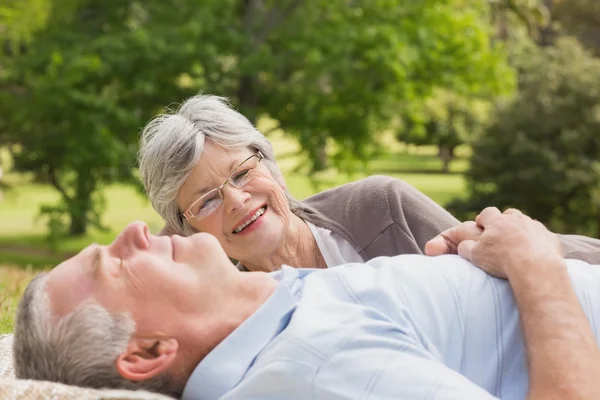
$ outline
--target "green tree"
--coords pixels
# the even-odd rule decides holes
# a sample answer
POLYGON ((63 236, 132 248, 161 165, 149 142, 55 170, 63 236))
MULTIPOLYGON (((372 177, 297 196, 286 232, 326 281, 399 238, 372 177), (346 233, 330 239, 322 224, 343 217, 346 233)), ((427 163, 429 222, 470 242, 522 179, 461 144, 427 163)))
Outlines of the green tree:
MULTIPOLYGON (((51 0, 5 0, 0 5, 0 97, 3 91, 12 91, 19 94, 19 87, 15 85, 3 85, 2 79, 5 74, 5 59, 22 50, 23 46, 30 40, 34 32, 42 28, 45 24, 50 13, 51 4, 51 0)), ((8 137, 9 133, 6 122, 0 118, 0 146, 6 145, 10 141, 8 137)), ((3 173, 2 166, 2 160, 0 156, 0 201, 2 196, 2 189, 8 187, 2 178, 3 173)))
POLYGON ((529 56, 521 66, 520 82, 521 90, 515 100, 499 108, 494 122, 484 135, 473 145, 473 155, 467 176, 470 195, 468 199, 455 201, 448 207, 465 219, 487 206, 515 207, 559 231, 576 232, 600 235, 600 60, 593 58, 573 39, 560 39, 556 46, 529 49, 529 56))
POLYGON ((7 59, 7 69, 3 79, 4 85, 16 89, 1 91, 0 96, 0 113, 8 131, 16 170, 31 173, 39 180, 51 184, 62 196, 58 205, 45 205, 41 211, 48 216, 53 233, 84 234, 90 224, 99 228, 103 202, 101 189, 107 184, 119 180, 133 180, 138 129, 166 101, 192 94, 177 85, 177 78, 189 65, 176 66, 188 50, 166 44, 168 39, 155 40, 136 27, 146 16, 137 3, 124 0, 110 1, 90 0, 79 2, 72 14, 52 13, 44 25, 26 46, 26 50, 7 59))
POLYGON ((566 33, 576 36, 580 42, 596 54, 596 56, 600 55, 600 2, 593 0, 555 0, 552 10, 552 18, 560 27, 566 33))
POLYGON ((442 163, 442 171, 448 174, 450 162, 454 159, 454 150, 460 145, 469 142, 479 135, 486 122, 489 108, 488 101, 465 98, 443 90, 438 90, 421 105, 414 104, 406 108, 402 114, 402 122, 396 136, 398 140, 406 143, 418 145, 435 145, 438 149, 438 155, 442 163))
POLYGON ((547 0, 489 0, 492 12, 491 14, 493 23, 496 28, 498 38, 505 40, 511 36, 511 31, 523 26, 532 37, 538 37, 541 29, 543 30, 550 22, 550 13, 547 0))
POLYGON ((463 0, 429 0, 416 2, 404 0, 207 0, 203 1, 73 0, 71 12, 59 12, 62 1, 49 0, 53 6, 44 26, 32 35, 26 50, 7 59, 0 81, 0 118, 11 132, 16 169, 33 173, 40 179, 50 183, 61 193, 62 203, 44 209, 54 225, 73 235, 85 233, 89 223, 99 226, 102 207, 101 187, 117 180, 131 180, 139 128, 165 104, 176 102, 199 91, 227 96, 252 122, 266 114, 300 142, 315 170, 326 143, 333 141, 337 166, 351 166, 345 160, 366 159, 376 147, 375 134, 395 120, 398 105, 428 96, 434 87, 446 87, 460 94, 497 93, 511 89, 511 75, 502 50, 492 44, 487 3, 467 3, 463 0))
POLYGON ((13 46, 27 41, 35 31, 42 28, 45 24, 50 13, 52 4, 51 0, 4 0, 0 5, 0 33, 5 50, 9 49, 13 46))
POLYGON ((434 87, 443 87, 464 94, 498 93, 511 90, 511 73, 504 61, 504 51, 492 45, 489 10, 485 4, 466 6, 463 1, 429 1, 417 2, 382 0, 346 2, 324 0, 307 3, 287 24, 288 29, 270 39, 271 52, 277 59, 274 70, 264 74, 267 92, 262 97, 268 114, 278 121, 285 130, 297 138, 312 160, 316 160, 327 140, 334 141, 332 158, 337 166, 346 170, 354 168, 356 158, 364 160, 378 150, 377 133, 389 128, 397 118, 400 106, 429 96, 434 87))

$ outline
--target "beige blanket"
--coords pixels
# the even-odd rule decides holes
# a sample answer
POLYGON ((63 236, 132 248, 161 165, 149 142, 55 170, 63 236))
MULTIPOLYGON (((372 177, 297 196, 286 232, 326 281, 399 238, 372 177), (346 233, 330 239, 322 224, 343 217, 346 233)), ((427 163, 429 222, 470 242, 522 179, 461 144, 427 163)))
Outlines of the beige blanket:
POLYGON ((69 386, 61 384, 49 382, 26 380, 19 380, 15 379, 13 366, 12 353, 12 335, 0 335, 0 399, 5 400, 64 400, 94 399, 111 400, 137 400, 141 399, 158 400, 172 400, 171 398, 146 392, 138 391, 116 390, 99 390, 69 386))

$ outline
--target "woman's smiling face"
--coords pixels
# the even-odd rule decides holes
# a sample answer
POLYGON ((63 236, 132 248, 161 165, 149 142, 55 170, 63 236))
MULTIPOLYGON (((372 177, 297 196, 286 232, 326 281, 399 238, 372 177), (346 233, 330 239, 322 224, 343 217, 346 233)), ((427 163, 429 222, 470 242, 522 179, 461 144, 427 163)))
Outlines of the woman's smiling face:
POLYGON ((272 176, 264 164, 259 161, 259 157, 250 157, 257 153, 249 148, 225 149, 206 139, 202 157, 179 191, 177 201, 181 213, 188 211, 188 222, 198 231, 210 233, 216 237, 229 257, 242 261, 249 260, 259 260, 274 252, 281 243, 288 229, 291 213, 283 188, 272 176), (221 193, 215 192, 199 201, 201 197, 223 184, 227 179, 231 179, 221 189, 221 193), (242 187, 235 187, 232 183, 244 183, 242 187), (220 202, 222 194, 222 201, 216 209, 214 205, 220 202), (197 215, 200 219, 193 218, 190 214, 197 215))

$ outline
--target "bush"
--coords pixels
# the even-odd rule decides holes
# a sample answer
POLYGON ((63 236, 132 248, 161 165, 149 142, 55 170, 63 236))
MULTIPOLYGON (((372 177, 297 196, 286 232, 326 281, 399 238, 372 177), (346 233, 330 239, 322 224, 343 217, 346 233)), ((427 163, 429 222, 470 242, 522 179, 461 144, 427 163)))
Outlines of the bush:
POLYGON ((474 143, 470 168, 466 174, 469 197, 465 200, 454 200, 448 207, 462 219, 472 218, 474 213, 491 204, 500 208, 517 207, 557 231, 596 235, 600 233, 600 61, 584 51, 578 42, 569 38, 561 38, 554 47, 532 48, 520 65, 519 94, 512 102, 499 107, 494 121, 483 135, 474 143))

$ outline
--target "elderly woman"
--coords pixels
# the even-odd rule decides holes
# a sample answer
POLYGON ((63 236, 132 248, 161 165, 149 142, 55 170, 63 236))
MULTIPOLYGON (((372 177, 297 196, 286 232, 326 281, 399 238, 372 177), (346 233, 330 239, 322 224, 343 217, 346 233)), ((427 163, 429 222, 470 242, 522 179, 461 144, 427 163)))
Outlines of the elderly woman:
POLYGON ((225 99, 214 96, 198 96, 187 99, 175 113, 158 116, 145 127, 142 134, 139 161, 142 181, 154 208, 167 223, 161 233, 187 235, 200 231, 211 233, 218 239, 228 255, 250 270, 273 270, 284 264, 300 267, 324 268, 350 262, 361 262, 380 256, 407 253, 422 253, 426 242, 441 232, 457 224, 457 220, 430 199, 408 184, 389 177, 375 176, 320 193, 303 201, 296 201, 286 189, 285 181, 276 163, 271 143, 245 117, 230 107, 225 99))

